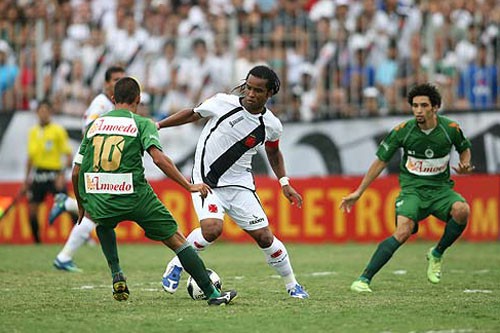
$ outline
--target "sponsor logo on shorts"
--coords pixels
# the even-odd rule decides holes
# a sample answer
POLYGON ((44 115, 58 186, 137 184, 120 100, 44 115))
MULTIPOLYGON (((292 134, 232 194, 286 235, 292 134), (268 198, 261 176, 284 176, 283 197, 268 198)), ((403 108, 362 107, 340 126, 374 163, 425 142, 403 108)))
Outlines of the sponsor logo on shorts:
POLYGON ((87 133, 87 137, 92 137, 98 134, 113 135, 120 135, 136 137, 138 133, 138 129, 134 120, 130 118, 120 117, 107 117, 105 116, 94 121, 94 122, 87 133))
POLYGON ((132 177, 131 173, 120 174, 98 173, 84 173, 85 189, 86 193, 103 194, 129 194, 134 192, 132 177))
POLYGON ((250 225, 258 224, 259 223, 264 222, 264 218, 262 217, 258 218, 260 217, 253 215, 253 217, 254 219, 250 221, 249 222, 250 225))
POLYGON ((421 176, 427 176, 436 175, 445 172, 447 169, 450 158, 449 154, 441 158, 429 159, 421 159, 409 156, 408 155, 407 161, 405 166, 408 171, 413 174, 421 176))
POLYGON ((208 207, 208 211, 211 213, 216 213, 218 212, 218 208, 216 204, 209 204, 208 207))

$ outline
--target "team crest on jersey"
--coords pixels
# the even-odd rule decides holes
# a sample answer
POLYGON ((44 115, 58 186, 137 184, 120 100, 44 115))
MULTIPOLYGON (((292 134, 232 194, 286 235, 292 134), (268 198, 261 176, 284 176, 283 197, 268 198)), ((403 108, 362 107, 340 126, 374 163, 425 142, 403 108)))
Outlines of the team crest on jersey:
POLYGON ((432 149, 428 148, 429 149, 426 149, 424 153, 427 158, 432 158, 434 155, 434 153, 432 149))
POLYGON ((218 212, 218 208, 216 204, 209 204, 208 207, 208 211, 211 213, 216 213, 218 212))
POLYGON ((255 146, 257 141, 256 137, 253 135, 251 135, 247 137, 244 144, 246 144, 244 145, 251 148, 255 146))

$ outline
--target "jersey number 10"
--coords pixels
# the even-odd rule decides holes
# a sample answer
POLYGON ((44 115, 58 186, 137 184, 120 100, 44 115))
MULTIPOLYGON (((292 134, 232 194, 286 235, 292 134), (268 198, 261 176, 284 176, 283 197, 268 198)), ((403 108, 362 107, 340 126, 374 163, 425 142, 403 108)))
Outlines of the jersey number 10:
POLYGON ((96 172, 101 170, 109 172, 117 170, 119 168, 121 161, 123 149, 125 142, 124 138, 121 136, 95 136, 92 141, 92 144, 94 148, 93 169, 96 172))

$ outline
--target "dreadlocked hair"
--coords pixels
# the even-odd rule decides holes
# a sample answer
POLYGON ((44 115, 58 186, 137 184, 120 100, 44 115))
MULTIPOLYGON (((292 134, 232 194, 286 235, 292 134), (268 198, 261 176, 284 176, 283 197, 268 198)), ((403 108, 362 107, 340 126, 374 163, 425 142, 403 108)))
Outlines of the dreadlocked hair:
POLYGON ((244 89, 246 82, 250 75, 263 79, 267 80, 266 87, 268 90, 272 91, 272 95, 278 94, 280 87, 280 81, 278 75, 270 68, 266 66, 260 65, 252 68, 248 73, 245 79, 241 84, 232 89, 231 93, 232 92, 237 90, 238 92, 242 93, 244 89))

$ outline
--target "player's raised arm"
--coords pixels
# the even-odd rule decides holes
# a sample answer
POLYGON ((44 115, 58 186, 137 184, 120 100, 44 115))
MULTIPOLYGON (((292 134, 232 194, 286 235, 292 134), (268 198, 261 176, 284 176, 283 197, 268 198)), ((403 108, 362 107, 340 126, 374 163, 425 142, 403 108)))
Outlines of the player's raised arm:
POLYGON ((194 112, 192 108, 188 109, 184 109, 156 123, 158 129, 180 125, 196 121, 202 118, 200 116, 198 113, 194 112))
POLYGON ((377 158, 371 165, 357 189, 342 199, 342 201, 339 208, 345 212, 350 212, 351 208, 369 186, 379 175, 387 165, 387 163, 382 161, 377 158))

